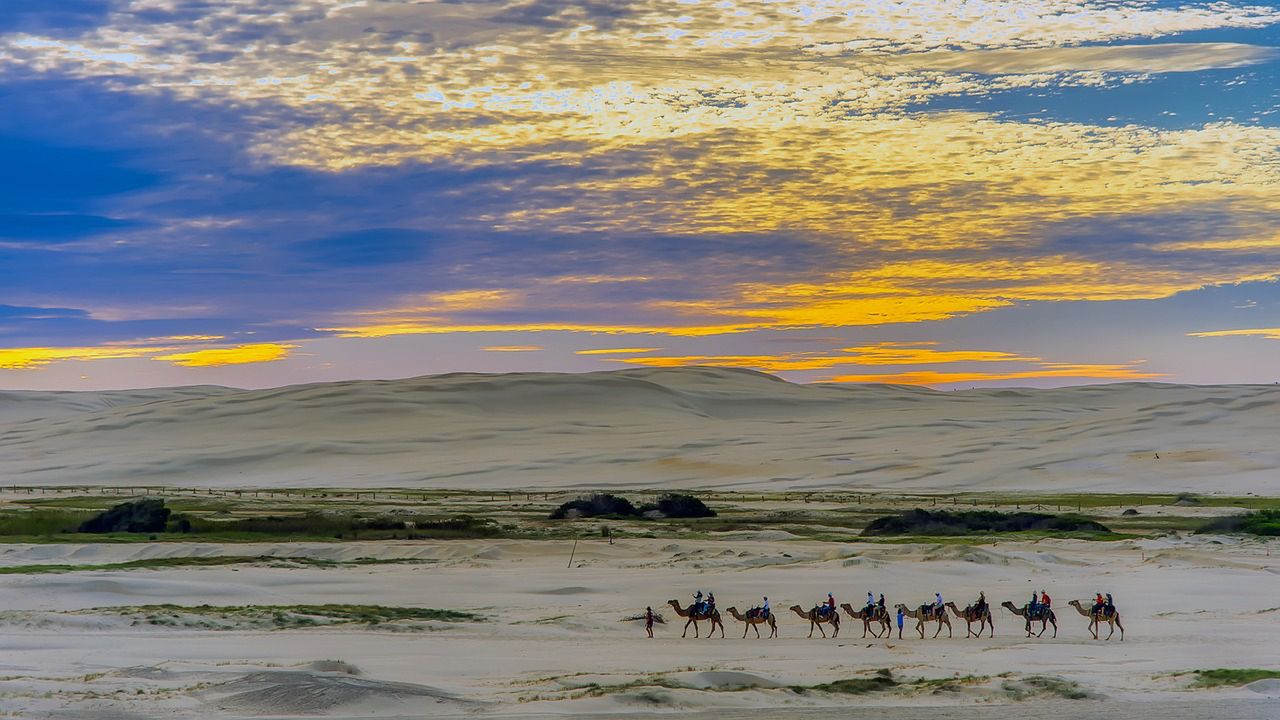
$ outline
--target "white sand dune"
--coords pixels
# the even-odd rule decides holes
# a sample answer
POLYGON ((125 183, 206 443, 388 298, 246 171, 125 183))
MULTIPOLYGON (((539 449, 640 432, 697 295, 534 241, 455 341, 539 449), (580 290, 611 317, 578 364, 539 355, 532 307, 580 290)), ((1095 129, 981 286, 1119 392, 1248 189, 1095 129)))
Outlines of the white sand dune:
POLYGON ((785 489, 989 490, 1267 492, 1280 468, 1280 386, 1192 386, 1132 383, 1045 390, 989 389, 953 392, 885 385, 795 385, 765 374, 733 369, 683 368, 568 374, 447 375, 391 381, 355 381, 250 391, 203 387, 93 393, 0 393, 0 484, 37 485, 99 484, 243 487, 594 488, 659 487, 785 489))

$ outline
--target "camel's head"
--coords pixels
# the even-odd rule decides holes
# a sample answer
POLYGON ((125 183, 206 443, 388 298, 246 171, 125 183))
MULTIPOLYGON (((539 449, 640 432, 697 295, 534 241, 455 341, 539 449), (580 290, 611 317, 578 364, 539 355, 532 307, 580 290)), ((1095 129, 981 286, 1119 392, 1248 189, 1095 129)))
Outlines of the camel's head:
POLYGON ((1001 603, 1001 607, 1005 607, 1011 610, 1015 610, 1016 606, 1010 601, 1005 601, 1001 603))
POLYGON ((902 603, 898 603, 894 605, 895 609, 898 609, 903 610, 905 611, 909 609, 902 603))
POLYGON ((1071 600, 1067 603, 1078 608, 1080 608, 1082 604, 1081 601, 1077 600, 1071 600))
POLYGON ((803 613, 805 612, 803 608, 798 605, 794 605, 790 607, 790 610, 798 612, 803 613))

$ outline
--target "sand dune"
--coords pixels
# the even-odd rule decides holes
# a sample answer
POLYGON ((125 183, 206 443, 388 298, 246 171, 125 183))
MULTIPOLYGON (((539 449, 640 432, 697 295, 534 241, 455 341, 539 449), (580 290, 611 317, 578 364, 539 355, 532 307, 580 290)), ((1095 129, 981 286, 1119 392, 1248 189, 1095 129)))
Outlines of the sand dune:
POLYGON ((98 393, 11 393, 0 395, 0 483, 27 485, 89 484, 251 487, 292 486, 498 488, 692 487, 798 489, 998 490, 1264 492, 1280 467, 1280 450, 1272 440, 1280 421, 1280 386, 1190 386, 1136 383, 1043 390, 989 389, 953 392, 885 385, 798 385, 748 370, 683 368, 572 374, 449 375, 390 381, 356 381, 249 391, 201 387, 98 393))

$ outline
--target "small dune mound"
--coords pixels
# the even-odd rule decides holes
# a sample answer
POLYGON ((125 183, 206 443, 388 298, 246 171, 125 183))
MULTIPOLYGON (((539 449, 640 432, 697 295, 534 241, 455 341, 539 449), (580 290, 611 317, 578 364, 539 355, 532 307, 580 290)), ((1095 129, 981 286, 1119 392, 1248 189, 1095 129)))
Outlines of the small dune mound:
POLYGON ((1016 701, 1021 701, 1037 698, 1058 698, 1072 700, 1094 699, 1098 696, 1085 690, 1076 682, 1057 677, 1038 675, 1034 675, 1006 681, 1000 686, 1009 698, 1016 701))
POLYGON ((1261 695, 1272 698, 1280 698, 1280 679, 1269 678, 1255 681, 1244 686, 1245 688, 1261 695))
POLYGON ((365 716, 403 713, 409 710, 430 715, 429 706, 460 708, 474 703, 436 688, 406 683, 388 682, 358 678, 344 672, 326 673, 311 671, 262 671, 248 674, 213 688, 206 693, 206 700, 221 710, 258 716, 295 715, 321 716, 349 709, 365 716))
POLYGON ((566 586, 544 590, 530 591, 534 594, 559 596, 572 595, 595 593, 600 591, 581 586, 566 586))
POLYGON ((321 660, 308 663, 302 668, 315 672, 334 673, 340 673, 352 676, 358 676, 362 674, 359 668, 351 664, 337 660, 321 660))
POLYGON ((680 678, 681 682, 693 688, 705 690, 727 691, 754 688, 782 688, 783 684, 761 676, 745 672, 731 671, 705 671, 696 673, 680 678))

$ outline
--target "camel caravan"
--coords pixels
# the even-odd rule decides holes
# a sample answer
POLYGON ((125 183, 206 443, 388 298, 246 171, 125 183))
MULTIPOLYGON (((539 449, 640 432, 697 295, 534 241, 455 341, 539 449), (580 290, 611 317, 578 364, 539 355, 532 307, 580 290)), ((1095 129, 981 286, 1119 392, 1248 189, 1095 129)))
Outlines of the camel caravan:
MULTIPOLYGON (((921 639, 926 638, 926 625, 937 624, 932 637, 937 639, 945 626, 949 638, 953 637, 952 618, 966 622, 966 638, 994 637, 994 621, 991 606, 982 592, 974 603, 961 608, 953 602, 944 602, 940 593, 936 593, 933 601, 912 607, 899 603, 888 609, 882 593, 877 601, 869 592, 866 605, 859 609, 846 602, 837 608, 834 596, 828 592, 827 599, 807 609, 797 604, 787 609, 809 623, 809 639, 817 631, 824 637, 838 638, 842 619, 862 621, 864 637, 891 639, 895 614, 900 640, 907 618, 915 620, 915 628, 921 639)), ((1118 627, 1123 642, 1124 628, 1111 595, 1098 593, 1092 603, 1073 599, 1067 603, 1089 620, 1088 629, 1094 640, 1110 640, 1118 627), (1100 628, 1104 622, 1110 627, 1108 635, 1101 639, 1100 628)), ((1050 626, 1056 639, 1058 627, 1051 600, 1046 592, 1032 593, 1031 600, 1021 605, 1006 600, 999 605, 1022 619, 1027 638, 1041 638, 1050 626), (1039 632, 1033 626, 1039 622, 1039 632)), ((700 590, 692 604, 684 605, 675 599, 667 601, 679 617, 686 619, 681 638, 687 637, 688 627, 693 626, 696 638, 701 636, 699 622, 710 623, 709 639, 719 627, 721 639, 725 637, 725 628, 713 594, 704 597, 700 590)), ((751 607, 744 613, 734 606, 727 609, 727 614, 743 626, 743 639, 754 629, 757 638, 762 638, 760 626, 768 627, 770 639, 779 637, 777 619, 766 596, 762 603, 751 607)))

